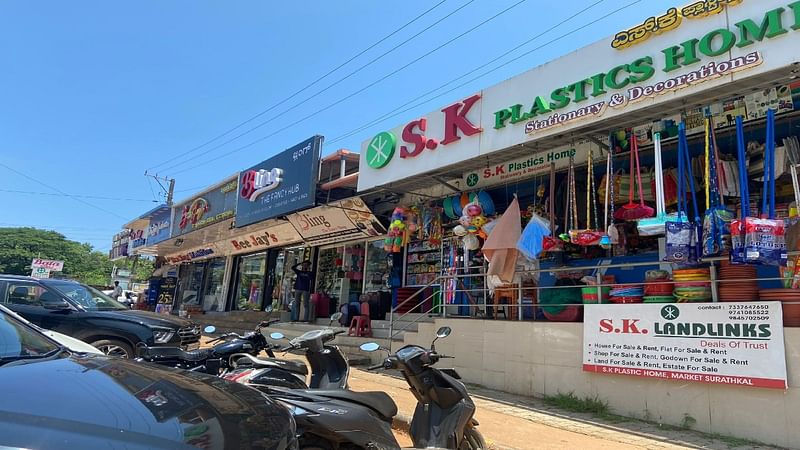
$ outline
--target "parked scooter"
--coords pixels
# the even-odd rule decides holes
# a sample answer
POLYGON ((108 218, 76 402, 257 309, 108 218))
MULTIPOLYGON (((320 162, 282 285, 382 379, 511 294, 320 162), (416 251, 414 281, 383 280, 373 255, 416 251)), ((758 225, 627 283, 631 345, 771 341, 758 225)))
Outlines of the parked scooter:
MULTIPOLYGON (((286 406, 295 416, 301 449, 337 448, 400 449, 391 429, 392 420, 397 414, 396 403, 384 392, 355 392, 345 389, 319 390, 289 390, 267 385, 253 385, 286 406)), ((452 332, 449 327, 441 327, 429 350, 418 346, 405 346, 386 359, 384 363, 374 366, 369 369, 400 369, 418 401, 410 431, 415 448, 474 450, 486 448, 485 441, 476 427, 478 423, 474 418, 475 406, 459 376, 453 369, 434 369, 433 365, 445 356, 435 352, 435 340, 446 337, 452 332)), ((382 349, 377 343, 367 343, 360 346, 363 351, 372 352, 382 349)))
MULTIPOLYGON (((438 330, 430 349, 414 345, 408 345, 401 348, 393 355, 389 355, 383 364, 370 367, 370 371, 382 368, 388 370, 397 369, 403 374, 418 402, 411 423, 410 432, 415 448, 482 449, 486 448, 485 441, 476 427, 478 423, 473 417, 476 408, 458 374, 454 369, 439 369, 432 367, 441 359, 450 357, 437 353, 435 349, 436 340, 447 337, 451 332, 450 327, 443 327, 438 330)), ((366 343, 361 346, 362 351, 373 352, 382 349, 377 343, 366 343)))
MULTIPOLYGON (((261 330, 280 320, 276 320, 260 322, 254 331, 247 333, 243 336, 236 333, 225 333, 209 342, 223 341, 210 348, 201 349, 190 351, 185 351, 177 347, 156 347, 138 346, 137 351, 137 360, 216 375, 223 373, 229 369, 232 355, 255 357, 263 351, 271 358, 260 360, 278 370, 274 376, 285 380, 283 384, 289 387, 305 387, 305 379, 308 373, 306 365, 301 362, 275 359, 273 350, 279 347, 269 343, 261 330)), ((211 334, 216 331, 213 326, 209 326, 204 329, 205 334, 211 334)))
MULTIPOLYGON (((345 332, 328 328, 309 331, 289 341, 288 345, 282 347, 279 351, 303 352, 311 369, 310 383, 306 386, 304 378, 301 383, 290 382, 277 372, 282 367, 276 367, 274 363, 279 360, 258 358, 251 354, 235 354, 230 356, 230 368, 222 376, 226 379, 252 385, 260 385, 279 386, 297 389, 344 389, 348 388, 349 365, 345 356, 338 347, 328 343, 334 340, 336 336, 345 332)), ((277 340, 285 338, 281 333, 271 333, 269 338, 277 340)), ((330 319, 329 326, 341 317, 341 313, 334 313, 330 319)))

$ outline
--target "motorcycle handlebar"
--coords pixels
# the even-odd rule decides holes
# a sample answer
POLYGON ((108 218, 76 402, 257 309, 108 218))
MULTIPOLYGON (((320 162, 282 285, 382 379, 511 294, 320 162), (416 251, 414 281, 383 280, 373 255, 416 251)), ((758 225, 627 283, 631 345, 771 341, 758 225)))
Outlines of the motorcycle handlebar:
POLYGON ((371 371, 379 369, 384 367, 384 365, 383 363, 368 367, 367 370, 371 371))
POLYGON ((334 335, 337 335, 342 334, 347 332, 347 330, 338 330, 334 332, 334 335))

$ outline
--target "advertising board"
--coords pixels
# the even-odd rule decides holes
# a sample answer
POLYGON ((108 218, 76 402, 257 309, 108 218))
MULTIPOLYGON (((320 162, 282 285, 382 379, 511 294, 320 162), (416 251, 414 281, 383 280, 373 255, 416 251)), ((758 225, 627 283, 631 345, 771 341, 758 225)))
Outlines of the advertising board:
POLYGON ((313 206, 316 201, 316 188, 318 180, 318 169, 322 136, 314 136, 242 172, 239 176, 239 189, 237 197, 236 218, 236 227, 241 227, 313 206))
POLYGON ((783 329, 782 306, 780 302, 745 302, 739 303, 698 303, 609 305, 589 305, 585 306, 583 367, 584 371, 610 375, 624 375, 680 381, 782 389, 787 389, 787 379, 783 329))

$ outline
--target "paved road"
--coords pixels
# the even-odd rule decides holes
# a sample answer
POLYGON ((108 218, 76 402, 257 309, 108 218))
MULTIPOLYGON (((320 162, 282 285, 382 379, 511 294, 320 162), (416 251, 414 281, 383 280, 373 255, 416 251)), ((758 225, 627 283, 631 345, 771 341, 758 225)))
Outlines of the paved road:
MULTIPOLYGON (((477 407, 476 418, 480 424, 480 430, 492 448, 499 449, 645 449, 737 449, 772 448, 768 447, 738 446, 733 448, 725 442, 702 434, 684 430, 663 429, 655 425, 633 421, 614 424, 604 423, 587 414, 573 414, 549 407, 536 400, 471 386, 470 390, 477 407)), ((399 378, 355 369, 351 371, 351 389, 358 391, 385 391, 396 401, 401 415, 411 418, 416 402, 405 381, 399 378)))

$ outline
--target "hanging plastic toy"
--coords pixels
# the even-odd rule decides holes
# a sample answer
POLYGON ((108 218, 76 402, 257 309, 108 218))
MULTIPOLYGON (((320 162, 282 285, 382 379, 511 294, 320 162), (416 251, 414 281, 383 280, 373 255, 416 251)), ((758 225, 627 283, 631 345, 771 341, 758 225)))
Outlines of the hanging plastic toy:
POLYGON ((408 230, 406 225, 407 215, 407 210, 402 207, 395 208, 391 217, 389 229, 387 232, 387 236, 384 241, 384 248, 387 252, 400 253, 405 244, 408 230))

